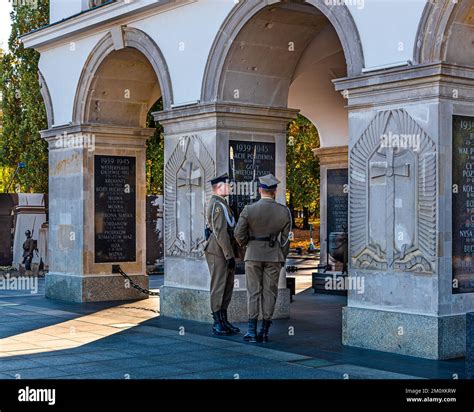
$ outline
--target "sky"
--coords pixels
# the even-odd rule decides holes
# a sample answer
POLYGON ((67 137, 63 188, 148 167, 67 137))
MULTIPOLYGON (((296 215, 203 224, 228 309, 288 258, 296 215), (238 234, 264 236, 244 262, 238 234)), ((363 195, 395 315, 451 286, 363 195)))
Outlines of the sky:
POLYGON ((7 0, 0 0, 0 48, 6 49, 8 45, 8 40, 10 33, 10 24, 11 26, 10 17, 10 13, 12 6, 11 1, 7 0))

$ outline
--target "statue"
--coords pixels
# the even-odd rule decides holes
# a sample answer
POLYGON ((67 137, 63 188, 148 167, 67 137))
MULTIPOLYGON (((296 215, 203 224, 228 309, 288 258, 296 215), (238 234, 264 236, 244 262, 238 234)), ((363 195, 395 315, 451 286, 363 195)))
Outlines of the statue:
POLYGON ((37 245, 37 240, 32 239, 32 234, 30 230, 28 230, 24 233, 27 239, 23 244, 23 260, 22 264, 24 264, 27 271, 31 271, 31 265, 33 257, 34 251, 38 252, 37 245))

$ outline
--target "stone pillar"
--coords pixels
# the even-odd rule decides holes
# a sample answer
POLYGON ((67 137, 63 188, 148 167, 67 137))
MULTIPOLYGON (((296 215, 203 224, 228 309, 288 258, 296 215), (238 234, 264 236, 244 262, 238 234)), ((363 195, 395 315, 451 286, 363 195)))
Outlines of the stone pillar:
MULTIPOLYGON (((453 242, 453 224, 456 214, 452 208, 455 177, 452 172, 453 153, 459 149, 453 144, 453 128, 456 122, 455 115, 474 116, 474 72, 472 68, 439 64, 401 68, 383 72, 370 73, 356 79, 342 79, 336 82, 336 88, 348 94, 350 183, 349 208, 350 275, 353 281, 343 313, 343 344, 432 359, 445 359, 463 356, 465 352, 465 313, 474 309, 474 293, 453 288, 453 249, 459 240, 453 242)), ((461 205, 461 214, 473 215, 468 205, 461 205)), ((470 136, 468 128, 464 132, 466 140, 474 137, 474 127, 470 136)), ((466 262, 472 261, 472 256, 464 256, 466 262)), ((473 127, 473 123, 466 123, 466 127, 473 127)), ((470 276, 472 282, 472 266, 470 276)))
MULTIPOLYGON (((235 104, 203 104, 154 113, 155 119, 163 125, 165 133, 165 283, 161 290, 161 314, 165 316, 203 321, 211 321, 209 297, 210 277, 203 250, 204 244, 205 206, 212 192, 208 182, 212 177, 229 171, 229 141, 266 142, 275 144, 275 173, 282 183, 279 187, 277 200, 281 203, 285 204, 286 176, 286 130, 288 122, 296 116, 297 111, 285 109, 271 109, 235 104)), ((235 321, 243 321, 247 319, 247 299, 245 275, 237 275, 233 298, 229 311, 229 317, 235 321)), ((279 294, 275 318, 289 317, 290 292, 284 285, 279 294)))
POLYGON ((49 269, 48 246, 48 235, 49 231, 48 227, 48 223, 47 221, 42 224, 38 234, 38 252, 39 256, 42 261, 43 265, 43 270, 47 271, 49 269))
POLYGON ((328 228, 328 195, 327 191, 328 185, 328 170, 348 170, 348 146, 340 146, 338 147, 326 147, 318 148, 313 150, 314 154, 319 158, 320 170, 320 260, 321 264, 325 264, 327 261, 327 250, 328 228))
POLYGON ((14 232, 14 215, 13 211, 18 203, 18 194, 0 193, 0 226, 2 229, 0 232, 0 266, 11 266, 13 263, 13 254, 14 232))
POLYGON ((78 302, 142 299, 148 297, 133 289, 119 274, 113 273, 112 264, 118 264, 137 283, 144 287, 149 286, 145 268, 145 213, 146 183, 145 178, 146 140, 155 130, 150 129, 88 125, 73 125, 50 129, 41 134, 49 143, 49 270, 46 280, 46 297, 56 299, 78 302), (105 170, 105 163, 111 166, 105 170), (119 174, 112 174, 119 169, 119 174))

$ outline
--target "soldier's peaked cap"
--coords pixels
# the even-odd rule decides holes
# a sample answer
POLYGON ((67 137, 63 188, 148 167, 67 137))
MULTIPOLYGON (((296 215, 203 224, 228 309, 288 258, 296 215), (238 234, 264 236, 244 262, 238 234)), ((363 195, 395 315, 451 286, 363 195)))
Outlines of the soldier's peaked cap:
POLYGON ((229 178, 227 173, 225 173, 219 176, 215 177, 209 181, 212 184, 210 185, 215 185, 221 182, 224 182, 229 181, 229 178))
POLYGON ((264 189, 275 189, 279 183, 281 183, 276 177, 271 174, 270 174, 263 176, 259 177, 259 186, 264 189))

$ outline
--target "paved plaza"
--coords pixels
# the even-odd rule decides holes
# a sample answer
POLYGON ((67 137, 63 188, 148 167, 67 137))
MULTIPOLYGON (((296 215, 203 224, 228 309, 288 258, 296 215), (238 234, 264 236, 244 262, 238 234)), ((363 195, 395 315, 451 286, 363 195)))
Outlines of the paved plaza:
MULTIPOLYGON (((224 338, 216 338, 209 335, 210 325, 198 322, 161 318, 159 314, 159 297, 141 301, 76 304, 50 300, 44 297, 44 281, 40 279, 38 295, 31 295, 14 291, 1 291, 0 296, 0 379, 216 379, 423 379, 464 377, 464 359, 445 361, 435 361, 343 346, 341 342, 341 308, 345 303, 346 297, 315 294, 308 287, 308 277, 300 276, 297 283, 297 294, 291 304, 291 319, 275 321, 272 330, 272 341, 266 344, 249 345, 242 341, 242 335, 224 338)), ((151 285, 155 291, 162 285, 163 276, 152 276, 151 285)))

